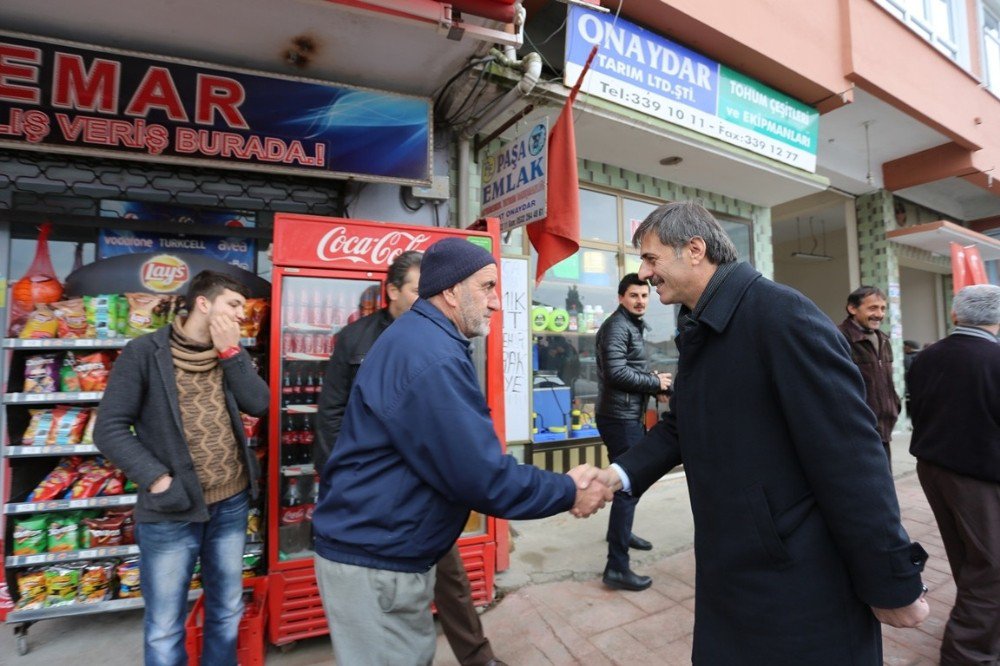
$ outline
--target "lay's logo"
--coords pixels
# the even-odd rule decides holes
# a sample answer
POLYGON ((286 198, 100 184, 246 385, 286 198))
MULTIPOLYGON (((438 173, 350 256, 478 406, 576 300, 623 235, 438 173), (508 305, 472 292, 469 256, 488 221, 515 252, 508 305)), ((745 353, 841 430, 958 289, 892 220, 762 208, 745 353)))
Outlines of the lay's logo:
POLYGON ((175 291, 189 279, 189 269, 187 264, 177 257, 165 254, 153 256, 142 265, 140 276, 143 286, 153 292, 166 293, 175 291))

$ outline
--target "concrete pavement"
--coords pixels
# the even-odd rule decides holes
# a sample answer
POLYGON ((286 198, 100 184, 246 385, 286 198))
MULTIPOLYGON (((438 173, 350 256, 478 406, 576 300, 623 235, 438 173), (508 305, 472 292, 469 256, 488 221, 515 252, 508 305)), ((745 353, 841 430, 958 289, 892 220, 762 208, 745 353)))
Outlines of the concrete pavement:
MULTIPOLYGON (((680 474, 663 478, 646 494, 637 509, 635 531, 655 544, 653 552, 633 554, 633 569, 653 577, 653 587, 640 593, 610 591, 599 582, 605 559, 606 512, 583 521, 564 515, 538 521, 515 522, 511 568, 497 577, 498 602, 481 615, 498 657, 513 665, 578 664, 690 664, 694 600, 694 558, 692 548, 692 526, 685 482, 680 474)), ((955 591, 936 525, 914 473, 914 461, 907 452, 908 432, 894 438, 894 471, 904 522, 912 538, 920 541, 931 555, 924 578, 930 588, 931 618, 918 630, 884 629, 885 664, 937 664, 937 650, 955 591)), ((129 666, 141 662, 141 612, 42 621, 29 630, 30 654, 18 658, 9 626, 0 635, 0 663, 16 666, 45 666, 74 658, 99 659, 103 666, 129 666)), ((278 666, 308 666, 333 663, 329 641, 325 638, 303 641, 286 652, 270 648, 266 663, 278 666)), ((439 636, 435 666, 453 666, 456 662, 443 636, 439 636)))

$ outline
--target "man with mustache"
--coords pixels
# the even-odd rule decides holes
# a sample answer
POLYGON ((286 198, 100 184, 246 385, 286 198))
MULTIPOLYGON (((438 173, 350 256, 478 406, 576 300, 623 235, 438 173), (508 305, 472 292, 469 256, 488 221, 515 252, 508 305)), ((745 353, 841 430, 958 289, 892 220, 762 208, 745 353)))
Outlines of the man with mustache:
POLYGON ((890 444, 893 428, 900 412, 900 401, 895 388, 892 369, 893 357, 889 336, 880 330, 887 308, 886 295, 874 286, 861 286, 848 296, 846 308, 848 316, 838 327, 849 343, 853 360, 861 372, 865 384, 867 404, 875 415, 878 429, 891 471, 891 455, 890 444))

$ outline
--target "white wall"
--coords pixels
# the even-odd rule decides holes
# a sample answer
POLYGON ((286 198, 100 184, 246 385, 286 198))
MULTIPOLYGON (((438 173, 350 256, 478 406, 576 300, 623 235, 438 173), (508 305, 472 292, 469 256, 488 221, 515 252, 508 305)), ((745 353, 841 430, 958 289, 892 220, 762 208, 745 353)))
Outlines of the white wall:
POLYGON ((801 292, 811 300, 837 324, 847 316, 844 309, 847 296, 850 292, 849 273, 845 231, 842 229, 825 235, 825 239, 820 239, 818 252, 823 251, 834 258, 830 261, 810 262, 795 259, 790 256, 793 252, 800 251, 807 252, 811 250, 812 242, 809 238, 801 242, 793 241, 775 245, 774 249, 775 281, 789 286, 801 292))
POLYGON ((900 266, 900 278, 901 314, 903 334, 904 339, 912 339, 923 345, 937 340, 940 320, 944 313, 939 312, 936 302, 935 286, 939 276, 934 273, 900 266))

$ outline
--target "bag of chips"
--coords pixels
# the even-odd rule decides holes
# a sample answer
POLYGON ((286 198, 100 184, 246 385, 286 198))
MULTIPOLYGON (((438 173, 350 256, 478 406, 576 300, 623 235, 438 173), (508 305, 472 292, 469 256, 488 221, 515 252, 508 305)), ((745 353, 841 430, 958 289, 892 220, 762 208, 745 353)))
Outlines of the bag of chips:
POLYGON ((16 604, 16 610, 26 610, 39 609, 45 607, 47 592, 45 570, 41 568, 33 568, 21 571, 17 575, 18 600, 16 604))
POLYGON ((35 555, 45 553, 48 547, 48 532, 49 514, 36 514, 28 517, 14 519, 13 540, 13 556, 35 555))
POLYGON ((55 606, 74 603, 76 599, 83 565, 56 565, 45 569, 45 582, 47 591, 46 598, 46 606, 55 606))
POLYGON ((131 545, 136 543, 135 538, 135 531, 134 510, 130 507, 118 507, 107 510, 106 516, 122 516, 123 520, 121 528, 122 532, 122 545, 131 545))
POLYGON ((34 502, 61 498, 72 485, 78 475, 78 468, 82 460, 78 455, 62 459, 58 464, 29 495, 27 501, 34 502))
POLYGON ((78 550, 80 543, 80 515, 74 511, 64 513, 55 513, 51 515, 48 525, 48 552, 65 552, 78 550))
POLYGON ((83 297, 88 331, 88 337, 101 339, 119 337, 118 322, 119 306, 118 302, 120 297, 116 294, 103 294, 105 295, 87 296, 83 297))
POLYGON ((44 442, 48 446, 56 446, 75 445, 80 443, 90 412, 90 408, 62 405, 58 405, 52 411, 53 425, 44 442))
POLYGON ((248 338, 255 338, 259 335, 269 309, 267 298, 248 298, 245 303, 244 308, 244 316, 243 320, 240 324, 241 332, 241 337, 248 338))
POLYGON ((116 570, 119 582, 119 598, 128 598, 141 596, 140 577, 140 572, 138 558, 129 558, 124 560, 117 566, 116 570))
POLYGON ((114 473, 110 467, 101 465, 82 471, 80 476, 73 485, 71 496, 72 499, 92 498, 98 496, 114 473))
POLYGON ((67 352, 63 359, 62 365, 59 372, 59 390, 65 392, 77 392, 81 391, 79 376, 76 370, 76 358, 74 352, 67 352))
POLYGON ((58 390, 59 382, 59 366, 57 354, 40 354, 27 357, 25 361, 24 382, 24 393, 53 393, 58 390))
POLYGON ((76 357, 76 364, 75 369, 79 379, 81 391, 105 391, 112 363, 110 353, 102 351, 76 357))
POLYGON ((58 323, 52 310, 47 305, 39 304, 35 308, 27 317, 23 327, 20 331, 19 336, 22 339, 47 339, 56 337, 58 330, 58 323))
POLYGON ((50 306, 57 321, 57 333, 59 338, 75 339, 93 337, 88 335, 88 324, 83 298, 74 298, 63 301, 55 302, 50 306))
POLYGON ((81 440, 81 444, 94 445, 94 440, 93 435, 97 419, 98 408, 91 408, 91 412, 84 430, 81 440))
POLYGON ((129 314, 129 301, 125 295, 117 295, 117 319, 116 324, 118 337, 122 337, 125 336, 129 314))
POLYGON ((53 426, 53 409, 38 409, 36 410, 28 410, 31 415, 31 419, 27 428, 22 436, 21 444, 27 446, 38 445, 44 445, 53 426))
POLYGON ((154 320, 154 311, 160 304, 162 296, 145 293, 126 293, 129 311, 124 335, 129 338, 133 338, 156 331, 158 327, 154 320))
POLYGON ((83 519, 82 523, 84 528, 82 548, 93 548, 123 545, 123 527, 125 516, 121 514, 110 514, 103 517, 83 519))
POLYGON ((76 600, 80 603, 94 603, 111 599, 115 565, 113 561, 94 561, 84 565, 80 578, 76 600))

